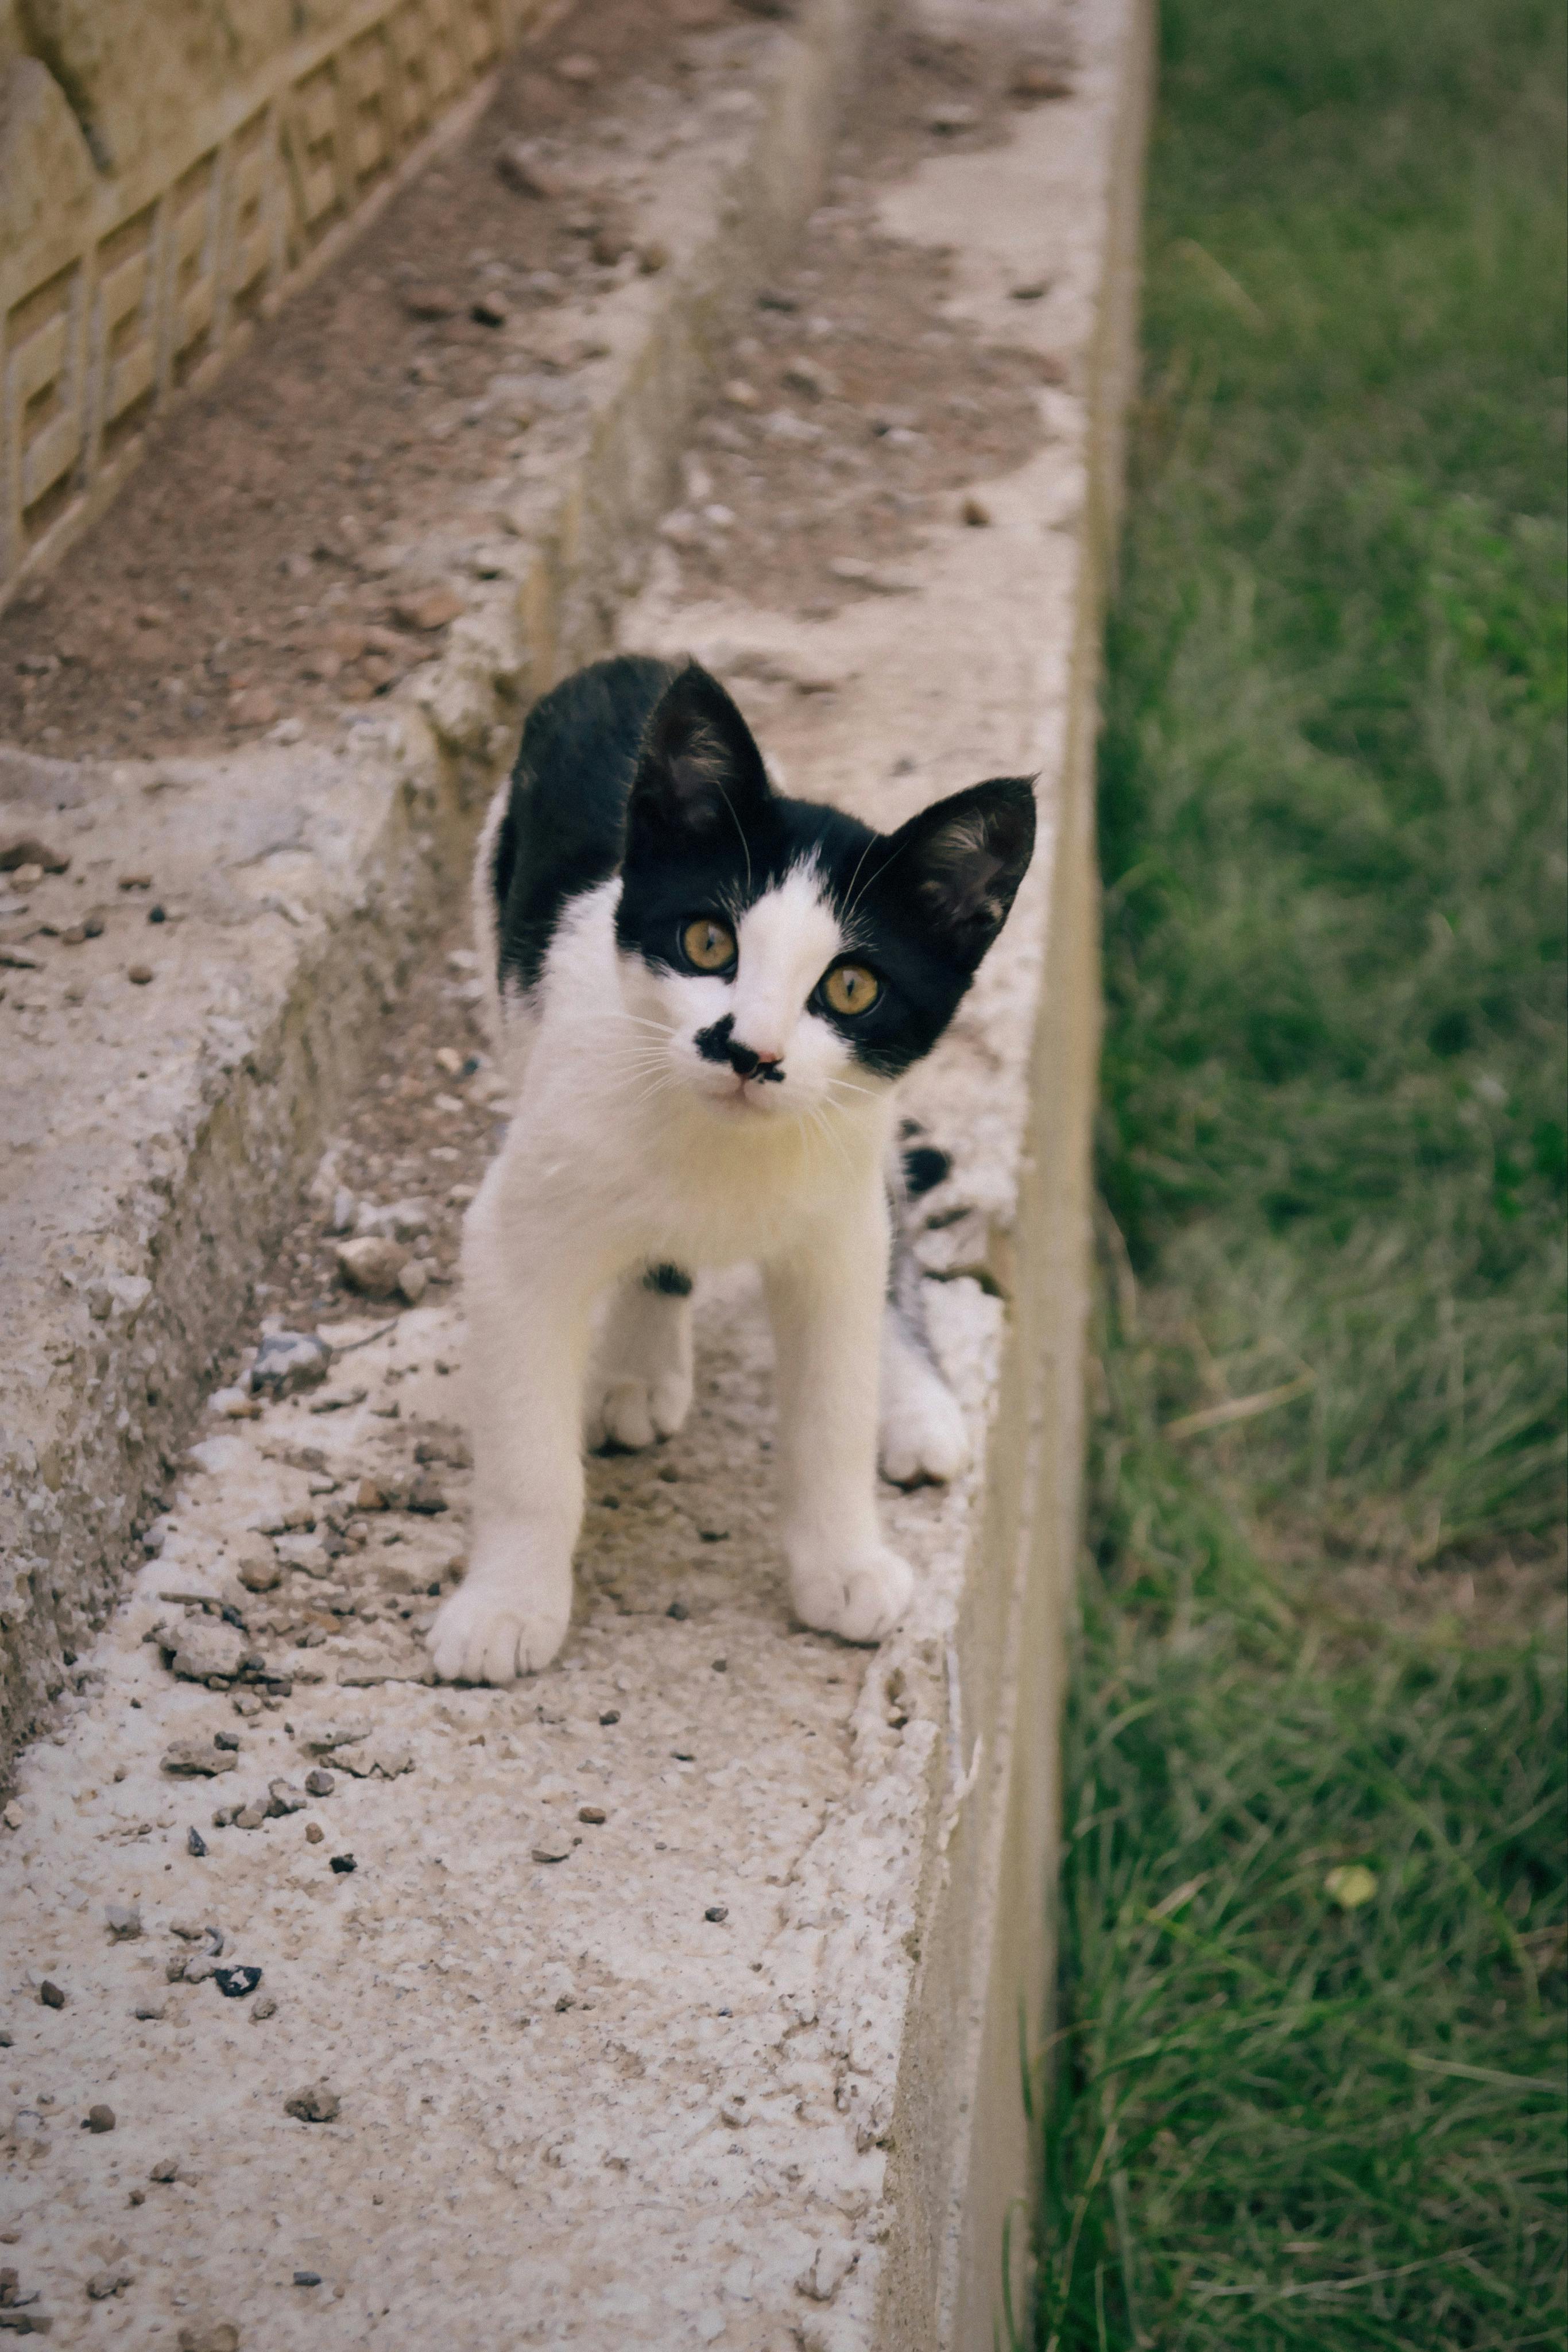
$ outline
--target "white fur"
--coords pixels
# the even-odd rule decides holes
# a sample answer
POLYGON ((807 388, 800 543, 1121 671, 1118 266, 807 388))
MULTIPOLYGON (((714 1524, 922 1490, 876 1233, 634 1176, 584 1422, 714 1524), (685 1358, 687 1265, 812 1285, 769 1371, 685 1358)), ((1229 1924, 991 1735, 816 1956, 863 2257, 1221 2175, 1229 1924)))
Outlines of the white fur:
MULTIPOLYGON (((566 1636, 583 1493, 581 1435, 641 1446, 680 1427, 692 1398, 689 1302, 645 1290, 642 1271, 663 1262, 689 1269, 755 1259, 763 1266, 778 1354, 781 1538, 795 1612, 805 1623, 860 1643, 876 1641, 894 1625, 913 1589, 909 1568, 883 1543, 877 1515, 878 1359, 890 1242, 883 1171, 893 1139, 894 1089, 855 1064, 833 1025, 807 1010, 808 999, 843 941, 809 867, 743 912, 732 978, 657 971, 615 945, 618 879, 580 898, 559 923, 540 982, 526 1000, 490 1008, 521 1087, 507 1140, 467 1214, 464 1258, 476 1478, 467 1576, 439 1612, 430 1641, 438 1674, 498 1683, 549 1664, 566 1636), (782 1060, 783 1082, 747 1081, 698 1054, 695 1035, 728 1013, 736 1042, 782 1060), (594 1302, 614 1286, 585 1406, 594 1302)), ((894 1476, 946 1475, 963 1461, 962 1418, 928 1360, 890 1340, 885 1457, 894 1476)), ((494 971, 494 929, 481 852, 478 940, 494 971)))

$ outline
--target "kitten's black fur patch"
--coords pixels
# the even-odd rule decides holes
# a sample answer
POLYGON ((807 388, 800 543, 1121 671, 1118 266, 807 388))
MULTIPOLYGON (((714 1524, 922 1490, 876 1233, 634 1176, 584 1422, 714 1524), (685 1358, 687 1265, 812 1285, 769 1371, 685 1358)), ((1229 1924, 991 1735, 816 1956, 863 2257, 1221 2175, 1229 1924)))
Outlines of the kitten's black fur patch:
MULTIPOLYGON (((864 1013, 841 1017, 818 995, 812 1009, 836 1027, 865 1066, 894 1077, 936 1044, 1006 917, 1032 854, 1035 812, 1030 781, 1014 777, 977 784, 919 814, 895 834, 882 835, 841 811, 775 793, 740 711, 717 682, 694 663, 682 669, 640 656, 621 656, 579 672, 542 699, 528 717, 493 860, 502 983, 529 988, 538 980, 557 923, 569 901, 621 871, 624 880, 615 922, 619 947, 656 965, 685 971, 682 931, 694 918, 710 914, 734 926, 756 899, 809 863, 838 915, 852 955, 877 973, 882 992, 864 1013)), ((729 1058, 719 1022, 710 1039, 715 1057, 729 1058)))

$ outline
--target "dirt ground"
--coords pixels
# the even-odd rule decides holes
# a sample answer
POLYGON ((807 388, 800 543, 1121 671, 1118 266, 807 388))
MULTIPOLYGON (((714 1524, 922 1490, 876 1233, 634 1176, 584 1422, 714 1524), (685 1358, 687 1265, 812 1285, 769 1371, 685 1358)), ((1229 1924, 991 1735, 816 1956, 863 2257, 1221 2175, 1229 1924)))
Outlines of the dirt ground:
MULTIPOLYGON (((436 520, 494 528, 498 469, 548 453, 566 426, 592 339, 563 340, 551 314, 567 296, 580 305, 667 257, 638 232, 640 173, 689 133, 694 108, 723 109, 759 37, 756 16, 725 0, 586 0, 511 64, 493 105, 468 136, 401 194, 350 253, 287 308, 217 389, 171 417, 109 519, 0 617, 0 736, 59 758, 203 752, 292 719, 311 732, 391 688, 435 649, 459 603, 454 582, 422 573, 410 548, 436 520)), ((946 271, 939 257, 893 251, 870 224, 871 185, 932 150, 991 143, 1009 107, 1047 103, 1070 82, 1062 58, 889 31, 867 79, 868 99, 794 267, 767 291, 687 468, 687 504, 665 525, 695 593, 740 577, 779 606, 813 614, 891 586, 925 515, 959 483, 1016 466, 1039 436, 1037 386, 1051 362, 961 332, 940 314, 946 271)), ((1020 305, 1040 298, 1044 283, 1016 289, 1020 305)))

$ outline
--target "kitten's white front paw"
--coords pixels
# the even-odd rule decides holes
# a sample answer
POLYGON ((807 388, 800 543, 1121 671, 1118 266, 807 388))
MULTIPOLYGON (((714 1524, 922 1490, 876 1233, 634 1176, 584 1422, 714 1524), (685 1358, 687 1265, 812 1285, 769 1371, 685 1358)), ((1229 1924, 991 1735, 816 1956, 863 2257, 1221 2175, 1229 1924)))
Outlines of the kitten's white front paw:
POLYGON ((883 1546, 852 1557, 792 1560, 790 1588, 793 1611, 803 1624, 856 1643, 875 1643, 891 1632, 907 1607, 914 1590, 914 1574, 905 1561, 883 1546))
POLYGON ((653 1379, 639 1376, 606 1379, 591 1398, 587 1421, 587 1444, 593 1452, 611 1443, 626 1450, 642 1450, 681 1431, 692 1403, 693 1385, 690 1374, 670 1371, 653 1379))
POLYGON ((970 1444, 959 1402, 936 1376, 888 1403, 883 1413, 879 1441, 879 1458, 883 1475, 894 1484, 906 1487, 927 1482, 948 1483, 967 1467, 970 1444))
POLYGON ((571 1591, 569 1573, 563 1595, 543 1596, 484 1580, 466 1580, 441 1607, 428 1638, 434 1670, 443 1680, 506 1685, 550 1664, 560 1649, 570 1623, 571 1591))

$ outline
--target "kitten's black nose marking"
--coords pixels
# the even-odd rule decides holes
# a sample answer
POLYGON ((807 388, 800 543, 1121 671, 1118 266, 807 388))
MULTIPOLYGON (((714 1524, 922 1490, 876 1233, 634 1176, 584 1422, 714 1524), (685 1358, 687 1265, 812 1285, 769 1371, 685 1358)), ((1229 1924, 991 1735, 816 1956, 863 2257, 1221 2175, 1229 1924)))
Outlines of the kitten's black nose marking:
POLYGON ((764 1056, 733 1040, 734 1016, 727 1014, 719 1021, 697 1034, 694 1041, 700 1055, 710 1061, 729 1066, 743 1079, 756 1078, 760 1082, 783 1083, 784 1076, 780 1056, 764 1056))
POLYGON ((731 1066, 743 1079, 756 1078, 760 1082, 782 1082, 784 1075, 779 1055, 761 1055, 752 1049, 731 1040, 727 1046, 727 1056, 731 1066))
POLYGON ((717 1065, 730 1062, 730 1042, 735 1016, 727 1014, 697 1034, 694 1041, 699 1055, 717 1065))

